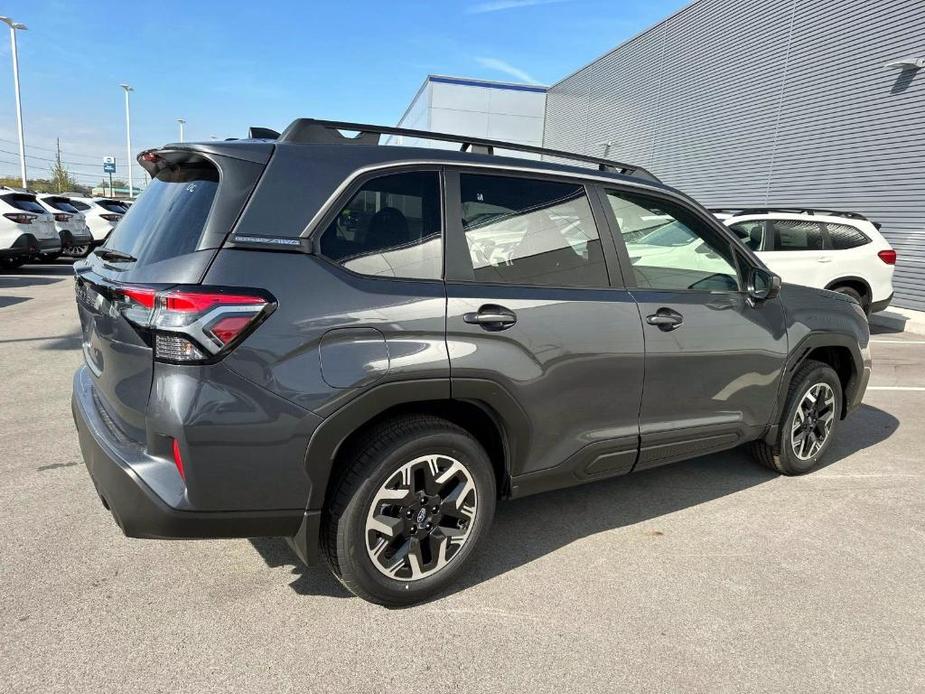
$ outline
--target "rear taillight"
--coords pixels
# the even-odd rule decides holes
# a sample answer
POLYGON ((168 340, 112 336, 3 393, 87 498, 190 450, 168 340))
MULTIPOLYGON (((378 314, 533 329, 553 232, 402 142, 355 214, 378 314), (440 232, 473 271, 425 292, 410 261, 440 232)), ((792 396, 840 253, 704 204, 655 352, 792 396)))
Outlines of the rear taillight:
POLYGON ((31 224, 37 217, 37 215, 24 213, 4 213, 3 216, 18 224, 31 224))
POLYGON ((221 358, 237 344, 276 308, 276 303, 270 295, 259 290, 204 287, 178 288, 160 291, 147 287, 122 286, 113 290, 116 304, 124 317, 138 327, 152 332, 152 340, 156 359, 173 363, 192 363, 213 361, 221 358))
POLYGON ((178 441, 174 438, 172 445, 172 452, 175 465, 181 478, 185 480, 185 472, 181 453, 178 441))
POLYGON ((105 220, 111 222, 118 222, 121 218, 122 215, 116 214, 100 214, 100 217, 105 220))
POLYGON ((60 213, 54 213, 54 219, 59 222, 67 222, 71 219, 72 215, 68 214, 60 213))
POLYGON ((897 254, 895 250, 891 249, 878 252, 878 257, 885 263, 889 265, 895 265, 897 260, 897 254))

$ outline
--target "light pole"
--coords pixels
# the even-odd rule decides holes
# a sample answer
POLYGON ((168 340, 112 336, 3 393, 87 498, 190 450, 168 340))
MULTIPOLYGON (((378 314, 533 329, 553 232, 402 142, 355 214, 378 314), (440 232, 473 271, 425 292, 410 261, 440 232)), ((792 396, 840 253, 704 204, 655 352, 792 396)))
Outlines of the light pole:
POLYGON ((182 118, 178 118, 177 121, 179 125, 179 142, 182 143, 184 142, 184 124, 187 122, 182 118))
POLYGON ((11 40, 12 62, 14 81, 15 101, 17 116, 20 162, 20 171, 23 189, 27 187, 27 182, 25 156, 23 127, 19 77, 17 42, 16 30, 27 30, 26 25, 13 21, 10 17, 0 16, 0 21, 6 24, 10 27, 11 40))
POLYGON ((127 84, 121 84, 125 95, 126 136, 127 140, 127 163, 128 173, 129 199, 133 198, 133 184, 132 161, 132 154, 130 126, 129 92, 133 91, 133 87, 127 84))

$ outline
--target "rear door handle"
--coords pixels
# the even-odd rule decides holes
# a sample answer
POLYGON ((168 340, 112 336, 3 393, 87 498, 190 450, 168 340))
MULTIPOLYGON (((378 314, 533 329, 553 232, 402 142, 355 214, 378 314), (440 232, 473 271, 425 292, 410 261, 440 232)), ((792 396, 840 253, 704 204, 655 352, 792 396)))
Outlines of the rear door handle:
POLYGON ((651 325, 657 326, 661 330, 667 332, 675 329, 681 326, 683 322, 683 316, 679 313, 668 308, 659 308, 656 313, 646 317, 646 322, 651 325))
POLYGON ((516 323, 517 319, 516 314, 512 311, 502 306, 489 304, 481 306, 477 312, 468 313, 464 314, 463 319, 466 323, 478 325, 487 330, 492 331, 497 331, 507 329, 516 323))
POLYGON ((827 263, 832 262, 833 258, 831 257, 821 257, 817 259, 818 264, 819 263, 827 263))

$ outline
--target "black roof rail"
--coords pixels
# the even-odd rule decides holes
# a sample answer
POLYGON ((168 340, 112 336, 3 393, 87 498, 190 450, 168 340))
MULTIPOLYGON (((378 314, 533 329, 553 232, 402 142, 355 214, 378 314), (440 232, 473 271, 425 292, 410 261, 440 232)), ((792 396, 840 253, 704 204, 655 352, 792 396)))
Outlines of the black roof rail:
POLYGON ((657 177, 643 167, 603 158, 534 146, 467 136, 387 126, 301 118, 292 122, 276 140, 281 143, 318 144, 349 144, 378 145, 381 135, 404 136, 421 139, 460 143, 460 150, 492 155, 496 148, 567 159, 596 165, 600 171, 611 171, 627 175, 659 181, 657 177), (358 132, 354 137, 345 136, 340 131, 358 132))
POLYGON ((817 214, 833 216, 869 221, 867 217, 859 213, 820 208, 798 207, 774 207, 767 206, 763 207, 711 207, 707 209, 711 212, 721 212, 734 213, 738 215, 765 214, 778 212, 783 213, 789 213, 813 215, 817 214))

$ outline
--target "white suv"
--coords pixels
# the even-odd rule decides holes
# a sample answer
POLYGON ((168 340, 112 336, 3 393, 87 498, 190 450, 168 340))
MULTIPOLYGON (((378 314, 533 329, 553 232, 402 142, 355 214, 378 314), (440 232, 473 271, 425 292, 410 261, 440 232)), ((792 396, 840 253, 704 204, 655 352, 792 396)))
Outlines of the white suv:
POLYGON ((868 314, 886 309, 893 298, 893 276, 897 255, 895 251, 879 232, 879 225, 856 213, 811 209, 763 209, 712 210, 714 214, 733 230, 776 273, 786 282, 832 290, 854 297, 868 314))
POLYGON ((55 224, 62 243, 62 254, 75 257, 84 257, 89 251, 93 239, 84 214, 73 205, 70 198, 62 195, 53 194, 39 195, 39 200, 54 216, 55 224))
POLYGON ((128 209, 126 203, 117 199, 105 198, 92 198, 73 195, 69 195, 72 205, 82 212, 85 216, 93 238, 91 246, 96 247, 103 243, 128 209))
POLYGON ((27 261, 42 255, 53 255, 61 252, 61 242, 56 229, 53 215, 38 202, 35 195, 22 190, 5 187, 0 187, 0 267, 7 269, 15 269, 27 261))

